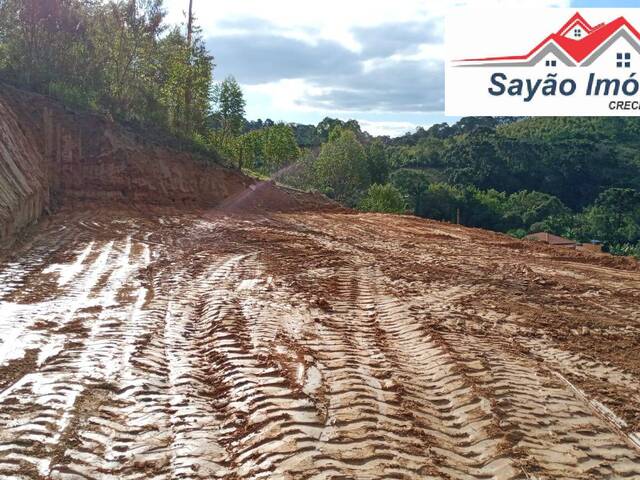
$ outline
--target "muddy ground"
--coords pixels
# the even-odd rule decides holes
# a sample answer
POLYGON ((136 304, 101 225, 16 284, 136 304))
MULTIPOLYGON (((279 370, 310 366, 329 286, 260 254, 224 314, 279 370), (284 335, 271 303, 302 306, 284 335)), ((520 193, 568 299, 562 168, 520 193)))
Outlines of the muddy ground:
POLYGON ((599 479, 640 477, 640 365, 640 269, 635 261, 548 248, 481 231, 405 217, 340 213, 248 215, 203 211, 68 208, 47 219, 0 260, 0 478, 101 478, 105 479, 226 478, 599 479))

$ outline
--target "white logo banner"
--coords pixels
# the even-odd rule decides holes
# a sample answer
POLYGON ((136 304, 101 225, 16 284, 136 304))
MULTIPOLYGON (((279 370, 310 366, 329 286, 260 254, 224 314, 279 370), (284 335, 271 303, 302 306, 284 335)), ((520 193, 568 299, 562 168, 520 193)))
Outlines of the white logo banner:
POLYGON ((480 9, 461 8, 450 10, 446 18, 445 31, 446 58, 445 63, 445 114, 451 116, 640 116, 640 9, 480 9))

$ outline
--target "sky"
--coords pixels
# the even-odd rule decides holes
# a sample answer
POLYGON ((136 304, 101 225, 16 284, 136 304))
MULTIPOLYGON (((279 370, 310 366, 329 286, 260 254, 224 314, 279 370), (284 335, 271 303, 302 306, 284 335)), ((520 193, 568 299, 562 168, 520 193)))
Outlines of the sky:
MULTIPOLYGON (((232 74, 242 86, 247 102, 246 117, 251 120, 270 118, 275 121, 316 124, 326 117, 358 120, 363 129, 374 135, 398 136, 419 126, 428 127, 434 123, 453 122, 458 119, 444 116, 443 32, 445 11, 452 6, 563 7, 638 7, 638 0, 316 0, 193 0, 195 14, 210 53, 215 57, 214 78, 218 81, 232 74)), ((188 0, 164 0, 169 22, 184 23, 188 0)))

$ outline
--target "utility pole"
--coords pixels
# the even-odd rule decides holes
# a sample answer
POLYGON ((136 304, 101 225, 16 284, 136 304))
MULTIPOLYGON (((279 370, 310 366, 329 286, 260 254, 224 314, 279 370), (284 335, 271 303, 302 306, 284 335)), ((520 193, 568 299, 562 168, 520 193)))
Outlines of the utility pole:
POLYGON ((185 119, 184 123, 185 129, 185 133, 190 134, 191 126, 191 117, 192 89, 192 74, 191 70, 192 56, 192 46, 193 24, 193 0, 189 0, 188 18, 187 25, 187 47, 188 51, 187 62, 187 76, 185 90, 185 96, 184 100, 185 104, 185 119))

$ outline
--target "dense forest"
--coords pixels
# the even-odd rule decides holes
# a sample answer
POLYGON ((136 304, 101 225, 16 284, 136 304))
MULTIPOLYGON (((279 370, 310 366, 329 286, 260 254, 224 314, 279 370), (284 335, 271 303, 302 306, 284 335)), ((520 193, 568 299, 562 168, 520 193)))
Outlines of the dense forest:
POLYGON ((439 124, 395 138, 374 137, 362 131, 358 123, 327 118, 317 125, 286 124, 269 120, 246 121, 244 92, 233 77, 216 80, 214 58, 207 50, 190 1, 185 0, 186 19, 183 25, 167 25, 161 0, 0 0, 0 81, 49 95, 74 108, 93 111, 176 142, 182 147, 205 153, 209 159, 299 188, 318 190, 347 205, 369 211, 412 213, 420 216, 505 232, 519 237, 533 231, 548 231, 585 242, 600 241, 613 253, 640 256, 640 121, 629 118, 465 118, 452 125, 439 124))
POLYGON ((521 237, 531 232, 546 231, 584 242, 599 241, 612 253, 640 256, 640 121, 632 118, 590 118, 556 117, 552 118, 465 118, 452 125, 440 124, 395 138, 374 138, 362 132, 356 122, 326 119, 314 129, 307 126, 292 126, 299 143, 305 147, 302 158, 278 174, 279 180, 302 188, 316 188, 346 204, 369 211, 398 212, 410 211, 420 216, 504 232, 521 237))

